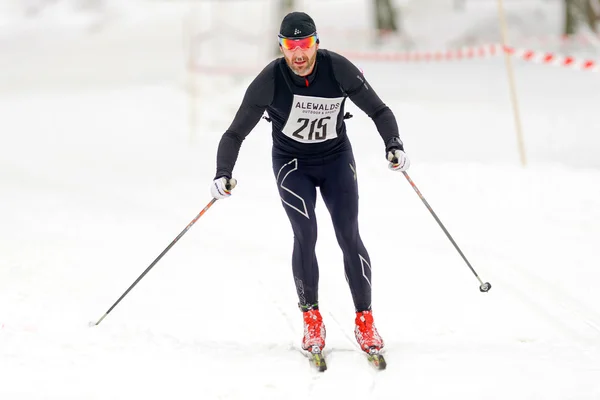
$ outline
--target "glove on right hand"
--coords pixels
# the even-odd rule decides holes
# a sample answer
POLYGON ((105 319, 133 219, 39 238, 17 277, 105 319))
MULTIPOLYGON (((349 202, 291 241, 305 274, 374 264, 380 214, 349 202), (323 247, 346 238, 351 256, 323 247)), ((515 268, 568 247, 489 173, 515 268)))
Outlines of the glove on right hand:
POLYGON ((406 171, 410 165, 410 161, 407 156, 405 152, 399 149, 392 149, 387 152, 387 159, 389 162, 388 168, 394 171, 406 171))
POLYGON ((237 184, 236 179, 232 178, 221 177, 216 179, 212 182, 211 188, 211 192, 212 196, 216 199, 223 199, 231 196, 231 191, 237 184))

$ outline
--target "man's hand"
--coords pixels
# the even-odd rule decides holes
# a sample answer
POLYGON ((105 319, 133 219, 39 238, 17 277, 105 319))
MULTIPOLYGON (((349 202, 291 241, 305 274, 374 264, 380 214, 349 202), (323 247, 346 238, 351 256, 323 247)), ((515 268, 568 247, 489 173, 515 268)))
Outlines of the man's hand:
POLYGON ((394 171, 406 171, 410 165, 410 161, 404 151, 396 148, 391 148, 387 153, 387 159, 389 162, 388 168, 394 171))
POLYGON ((223 199, 231 196, 231 190, 236 187, 237 181, 233 178, 221 177, 216 179, 212 182, 211 189, 211 193, 214 198, 219 199, 223 199))

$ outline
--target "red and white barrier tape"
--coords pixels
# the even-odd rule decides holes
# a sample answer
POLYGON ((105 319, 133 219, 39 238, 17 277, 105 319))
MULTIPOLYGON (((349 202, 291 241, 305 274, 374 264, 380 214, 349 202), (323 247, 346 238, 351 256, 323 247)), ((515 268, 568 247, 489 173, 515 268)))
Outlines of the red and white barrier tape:
MULTIPOLYGON (((541 46, 545 47, 560 46, 580 46, 589 47, 597 45, 600 41, 600 34, 588 33, 590 34, 564 35, 549 35, 527 36, 522 36, 512 37, 509 42, 518 47, 536 47, 541 46)), ((481 44, 477 37, 465 38, 464 40, 468 40, 471 45, 476 45, 481 44)))
POLYGON ((545 52, 507 47, 496 45, 477 46, 453 50, 429 52, 411 52, 391 53, 369 52, 341 52, 346 56, 353 59, 377 61, 416 62, 448 61, 496 56, 501 55, 503 50, 512 55, 525 61, 558 66, 568 67, 574 69, 598 72, 600 71, 600 60, 578 59, 574 57, 558 55, 550 52, 545 52))
POLYGON ((418 52, 400 52, 396 53, 376 52, 370 52, 340 51, 340 53, 350 58, 363 60, 382 61, 412 62, 429 61, 445 61, 486 57, 495 56, 501 54, 501 46, 495 45, 484 45, 466 48, 442 51, 418 52))
MULTIPOLYGON (((565 67, 572 69, 596 72, 600 72, 600 60, 584 59, 568 56, 559 55, 554 53, 514 48, 495 44, 442 51, 418 52, 370 52, 340 51, 340 53, 349 58, 355 60, 391 62, 433 62, 452 61, 500 56, 504 51, 512 56, 527 62, 565 67)), ((218 75, 242 74, 259 72, 262 66, 241 66, 205 65, 190 60, 189 69, 197 72, 218 75)))
POLYGON ((566 67, 579 70, 585 70, 595 72, 600 72, 600 61, 596 60, 586 60, 574 58, 575 57, 557 55, 550 52, 538 52, 530 50, 518 49, 507 47, 505 51, 512 55, 527 61, 544 64, 566 67))

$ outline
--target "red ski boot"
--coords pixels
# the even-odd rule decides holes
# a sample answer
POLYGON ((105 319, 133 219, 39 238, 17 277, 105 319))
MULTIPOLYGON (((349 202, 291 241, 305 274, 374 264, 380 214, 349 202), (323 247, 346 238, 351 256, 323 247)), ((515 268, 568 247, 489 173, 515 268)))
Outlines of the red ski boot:
POLYGON ((372 311, 368 310, 368 311, 357 312, 355 320, 355 337, 362 350, 368 353, 372 353, 374 350, 379 351, 384 347, 384 343, 375 326, 373 320, 372 311))
POLYGON ((311 351, 315 345, 322 351, 325 345, 325 341, 326 333, 321 314, 318 309, 311 309, 303 312, 304 328, 304 335, 302 341, 302 349, 311 351))

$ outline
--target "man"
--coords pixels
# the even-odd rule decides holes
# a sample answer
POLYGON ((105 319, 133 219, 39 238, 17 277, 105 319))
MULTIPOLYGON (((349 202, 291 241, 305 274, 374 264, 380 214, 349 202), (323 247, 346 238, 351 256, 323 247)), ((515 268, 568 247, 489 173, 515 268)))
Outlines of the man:
POLYGON ((343 253, 345 271, 355 308, 355 337, 362 350, 369 352, 383 348, 384 343, 374 324, 371 307, 371 266, 369 256, 360 236, 358 226, 358 191, 353 153, 346 131, 344 108, 345 100, 349 98, 373 120, 383 141, 390 170, 405 171, 409 165, 392 111, 383 103, 358 69, 343 56, 327 50, 319 50, 319 40, 315 24, 310 16, 301 12, 292 12, 284 17, 280 26, 279 41, 283 57, 273 61, 262 70, 249 86, 233 121, 222 137, 218 146, 216 175, 211 187, 213 198, 222 199, 229 197, 237 182, 231 175, 242 143, 266 111, 272 126, 272 154, 273 170, 283 206, 290 221, 294 236, 292 270, 304 322, 303 349, 319 353, 325 346, 325 329, 318 303, 318 285, 319 271, 315 252, 317 229, 315 216, 316 188, 318 187, 331 216, 338 243, 343 253))

